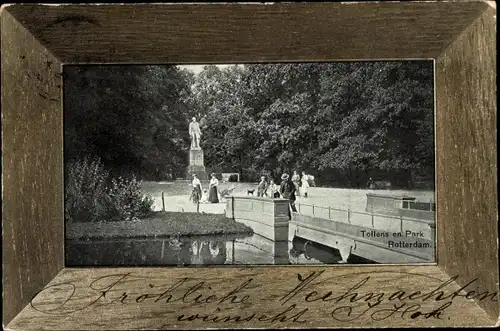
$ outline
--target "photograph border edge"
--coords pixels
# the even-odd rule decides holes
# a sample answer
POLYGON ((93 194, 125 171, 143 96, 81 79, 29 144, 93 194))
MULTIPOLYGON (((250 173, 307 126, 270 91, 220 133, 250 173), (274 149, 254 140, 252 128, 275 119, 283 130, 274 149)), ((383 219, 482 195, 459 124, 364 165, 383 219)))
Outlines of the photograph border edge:
MULTIPOLYGON (((61 92, 62 77, 57 75, 64 64, 38 41, 9 11, 9 7, 2 7, 2 69, 2 104, 2 220, 4 244, 16 236, 27 241, 26 248, 3 247, 4 291, 4 327, 9 328, 9 322, 18 316, 34 294, 64 273, 63 191, 62 180, 63 168, 62 163, 62 107, 61 92), (23 126, 22 121, 16 122, 11 120, 29 119, 29 114, 36 109, 42 110, 44 120, 48 127, 38 126, 33 123, 23 126), (7 270, 6 260, 10 269, 27 265, 34 274, 30 281, 7 270), (30 150, 30 157, 25 158, 14 152, 22 148, 47 147, 40 150, 30 150), (50 256, 40 256, 34 247, 46 247, 41 245, 47 245, 50 256), (17 61, 21 51, 29 64, 25 68, 17 61), (29 77, 30 72, 42 74, 43 83, 29 77), (34 186, 34 196, 18 187, 34 186), (25 208, 19 208, 9 194, 20 200, 25 208), (45 228, 41 223, 47 219, 51 220, 45 231, 33 232, 45 228), (14 219, 21 219, 22 228, 10 223, 14 219), (17 88, 21 82, 25 83, 22 93, 17 88), (36 176, 28 176, 28 170, 32 170, 36 176), (51 61, 53 66, 48 68, 46 59, 51 61), (9 85, 3 84, 10 81, 17 83, 9 85), (10 307, 6 312, 6 300, 10 307), (46 196, 52 196, 48 203, 46 196), (55 127, 61 130, 51 131, 55 127)), ((472 174, 475 170, 460 164, 456 165, 452 174, 446 167, 457 161, 460 154, 470 154, 474 147, 490 157, 496 155, 496 132, 484 131, 482 139, 490 143, 482 148, 479 143, 472 147, 442 155, 452 146, 451 137, 466 134, 470 128, 458 126, 456 118, 446 119, 439 109, 465 109, 471 102, 466 93, 458 94, 466 82, 457 80, 463 77, 458 69, 450 69, 453 73, 445 75, 443 70, 448 70, 451 64, 474 71, 472 77, 488 77, 488 106, 494 105, 494 109, 484 108, 478 111, 477 122, 472 121, 473 130, 480 133, 483 128, 476 126, 486 120, 496 119, 495 74, 496 63, 482 57, 469 58, 471 52, 494 52, 495 48, 493 17, 497 11, 488 5, 465 30, 456 32, 456 38, 435 57, 436 83, 436 176, 437 230, 437 266, 420 268, 436 268, 450 276, 459 273, 465 277, 474 275, 475 259, 463 255, 463 251, 456 247, 452 241, 464 242, 465 238, 458 236, 458 232, 448 226, 457 222, 449 219, 471 211, 478 212, 477 222, 482 214, 496 219, 482 221, 483 231, 490 231, 498 218, 498 206, 487 205, 487 210, 478 211, 465 198, 465 194, 455 194, 448 200, 439 199, 446 192, 451 193, 462 173, 472 174), (471 40, 479 43, 484 49, 472 47, 471 40), (466 258, 463 265, 458 264, 455 258, 466 258), (478 65, 474 67, 469 66, 471 61, 478 65), (449 76, 454 77, 453 81, 448 80, 449 76)), ((476 191, 489 202, 496 201, 496 157, 487 164, 479 164, 476 170, 488 175, 494 170, 494 178, 484 178, 484 183, 475 184, 467 181, 472 191, 476 191), (486 190, 493 187, 495 192, 488 197, 486 190)), ((483 266, 488 272, 490 279, 484 282, 483 287, 498 287, 498 262, 483 266)), ((491 327, 498 321, 499 305, 483 306, 485 302, 479 302, 480 307, 487 312, 492 319, 491 327)), ((477 255, 481 252, 479 246, 471 250, 477 255)), ((498 244, 496 252, 482 251, 489 255, 497 255, 498 244)), ((473 218, 468 218, 467 223, 475 222, 473 218)), ((499 233, 495 227, 496 239, 499 233)), ((430 11, 434 3, 429 3, 430 11)), ((482 238, 474 238, 481 242, 482 238)))

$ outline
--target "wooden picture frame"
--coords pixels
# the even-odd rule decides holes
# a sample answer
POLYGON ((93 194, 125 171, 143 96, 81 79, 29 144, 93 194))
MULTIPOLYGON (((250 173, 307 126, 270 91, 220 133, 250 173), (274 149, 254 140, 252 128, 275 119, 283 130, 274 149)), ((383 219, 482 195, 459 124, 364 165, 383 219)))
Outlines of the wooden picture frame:
POLYGON ((255 328, 474 326, 492 326, 499 323, 498 284, 499 280, 496 133, 496 6, 493 1, 417 2, 387 2, 252 4, 4 5, 1 10, 2 94, 3 327, 8 330, 81 330, 255 328), (383 59, 434 59, 436 89, 437 265, 288 267, 176 268, 64 268, 62 66, 68 64, 99 63, 215 63, 355 60, 378 60, 383 59))

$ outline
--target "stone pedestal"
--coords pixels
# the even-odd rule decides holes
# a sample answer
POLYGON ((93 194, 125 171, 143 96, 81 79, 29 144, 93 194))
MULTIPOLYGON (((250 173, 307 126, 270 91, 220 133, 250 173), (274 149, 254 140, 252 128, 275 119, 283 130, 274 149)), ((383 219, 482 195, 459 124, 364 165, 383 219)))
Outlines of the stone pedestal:
POLYGON ((192 175, 196 174, 200 180, 207 180, 208 178, 204 164, 204 155, 202 150, 200 149, 191 149, 189 155, 189 165, 187 169, 187 179, 191 179, 192 175))

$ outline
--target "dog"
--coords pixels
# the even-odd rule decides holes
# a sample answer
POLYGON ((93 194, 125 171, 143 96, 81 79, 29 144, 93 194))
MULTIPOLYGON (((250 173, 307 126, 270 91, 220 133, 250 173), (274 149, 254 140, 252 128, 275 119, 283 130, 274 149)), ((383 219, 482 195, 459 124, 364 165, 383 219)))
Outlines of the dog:
POLYGON ((251 189, 253 190, 247 190, 247 195, 254 195, 255 189, 251 189))

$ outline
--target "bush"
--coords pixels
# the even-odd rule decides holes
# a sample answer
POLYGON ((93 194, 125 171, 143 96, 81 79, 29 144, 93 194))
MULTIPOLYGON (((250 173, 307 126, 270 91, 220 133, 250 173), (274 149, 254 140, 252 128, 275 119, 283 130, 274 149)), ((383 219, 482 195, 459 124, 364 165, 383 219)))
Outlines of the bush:
POLYGON ((141 190, 142 182, 137 180, 134 176, 130 178, 119 177, 116 179, 109 179, 109 173, 98 158, 91 159, 87 158, 67 164, 66 179, 65 202, 65 217, 67 222, 92 222, 133 220, 147 216, 152 212, 152 208, 154 201, 150 196, 143 196, 141 190))
POLYGON ((238 175, 234 174, 233 174, 229 176, 228 181, 229 182, 237 182, 238 180, 238 175))
POLYGON ((108 206, 108 214, 106 218, 109 221, 114 221, 133 220, 145 217, 151 213, 154 200, 149 196, 143 197, 141 190, 142 183, 133 176, 130 178, 125 178, 120 176, 118 179, 112 179, 108 192, 106 201, 108 206))
POLYGON ((85 158, 81 161, 69 163, 67 167, 65 194, 65 214, 66 220, 70 222, 81 221, 87 221, 91 222, 98 221, 106 211, 106 201, 107 189, 106 185, 109 174, 104 168, 100 160, 96 158, 92 159, 85 158))

